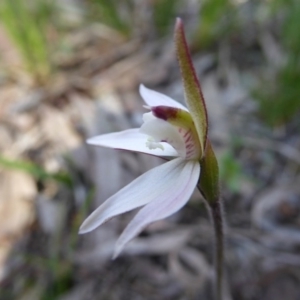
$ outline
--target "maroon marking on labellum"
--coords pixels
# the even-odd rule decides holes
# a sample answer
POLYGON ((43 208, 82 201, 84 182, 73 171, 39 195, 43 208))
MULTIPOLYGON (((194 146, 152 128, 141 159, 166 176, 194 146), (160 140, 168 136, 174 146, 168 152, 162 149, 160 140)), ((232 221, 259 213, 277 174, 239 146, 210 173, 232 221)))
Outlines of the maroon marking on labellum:
POLYGON ((187 148, 187 153, 191 153, 194 152, 194 148, 193 147, 191 148, 187 148))
POLYGON ((192 135, 190 135, 185 139, 185 143, 187 143, 192 139, 192 135))
POLYGON ((183 137, 185 138, 190 134, 190 130, 186 131, 183 137))
POLYGON ((186 149, 193 149, 194 148, 192 144, 187 144, 186 147, 186 149))
POLYGON ((190 151, 187 151, 185 156, 187 157, 185 158, 189 158, 195 155, 195 151, 191 150, 189 150, 190 151))
POLYGON ((184 134, 183 138, 184 137, 185 144, 189 143, 192 139, 192 134, 191 130, 189 130, 184 134))
POLYGON ((167 120, 172 118, 176 118, 178 110, 178 108, 176 108, 165 106, 155 106, 157 107, 152 107, 151 109, 154 116, 160 119, 167 120))
POLYGON ((186 157, 190 157, 191 155, 195 153, 193 150, 188 150, 186 153, 186 157))

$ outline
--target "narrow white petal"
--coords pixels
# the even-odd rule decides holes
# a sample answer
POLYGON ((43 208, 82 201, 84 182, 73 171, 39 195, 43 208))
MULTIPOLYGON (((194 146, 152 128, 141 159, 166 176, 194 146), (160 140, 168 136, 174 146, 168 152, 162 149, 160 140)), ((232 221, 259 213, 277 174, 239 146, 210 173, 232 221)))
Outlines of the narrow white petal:
POLYGON ((187 111, 188 109, 180 103, 165 95, 153 90, 147 88, 143 85, 141 84, 139 89, 140 93, 146 104, 150 106, 150 107, 159 106, 166 106, 179 108, 187 111))
POLYGON ((181 157, 185 157, 186 155, 186 149, 183 137, 181 135, 175 126, 172 126, 169 122, 154 117, 154 119, 152 119, 146 122, 141 126, 140 131, 141 133, 146 134, 155 139, 155 141, 159 142, 164 141, 173 146, 178 153, 181 157))
POLYGON ((200 164, 196 161, 184 161, 180 168, 177 168, 172 177, 165 179, 165 181, 169 180, 168 184, 173 187, 166 193, 161 194, 153 201, 152 201, 139 211, 123 232, 117 242, 113 258, 118 256, 128 242, 140 233, 146 226, 155 221, 163 219, 173 214, 183 207, 189 199, 198 181, 200 173, 200 164))
POLYGON ((115 216, 142 206, 164 195, 166 196, 174 189, 173 184, 180 185, 180 179, 177 178, 183 167, 184 162, 181 158, 177 158, 150 170, 139 177, 119 191, 107 200, 92 213, 83 223, 80 228, 79 233, 86 233, 94 229, 102 224, 109 219, 115 216))
POLYGON ((149 154, 156 156, 160 156, 177 157, 178 155, 177 151, 170 145, 166 143, 162 143, 164 149, 163 150, 159 148, 155 149, 149 149, 146 145, 149 136, 140 132, 139 133, 139 129, 129 129, 124 131, 106 134, 94 137, 87 140, 87 143, 93 145, 106 147, 110 148, 126 150, 144 153, 149 154))

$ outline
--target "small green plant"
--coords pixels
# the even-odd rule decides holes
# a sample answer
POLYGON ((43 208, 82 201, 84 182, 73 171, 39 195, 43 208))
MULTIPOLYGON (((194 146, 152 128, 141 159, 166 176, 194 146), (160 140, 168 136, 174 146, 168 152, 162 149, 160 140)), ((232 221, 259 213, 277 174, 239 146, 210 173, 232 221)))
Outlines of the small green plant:
POLYGON ((155 0, 153 4, 153 17, 156 29, 160 35, 165 35, 168 31, 170 28, 171 24, 173 24, 173 21, 176 16, 176 6, 178 2, 178 0, 155 0))
POLYGON ((220 159, 220 178, 225 184, 232 192, 237 192, 239 188, 241 179, 242 169, 241 165, 239 164, 234 156, 232 151, 227 151, 220 159))
POLYGON ((254 95, 259 104, 259 112, 264 121, 271 126, 279 126, 291 120, 300 110, 300 41, 299 37, 300 19, 300 2, 293 0, 284 1, 280 0, 272 0, 271 5, 274 19, 279 16, 283 21, 280 27, 279 36, 281 42, 286 56, 286 61, 280 69, 270 78, 262 80, 263 85, 261 85, 254 91, 254 95))
MULTIPOLYGON (((128 36, 132 33, 134 26, 138 31, 140 26, 136 26, 135 18, 135 14, 139 12, 138 3, 132 0, 122 1, 122 2, 115 0, 108 1, 104 0, 89 0, 90 8, 93 18, 114 29, 126 36, 128 36)), ((152 16, 153 24, 158 35, 163 36, 167 34, 176 15, 176 8, 179 0, 155 0, 145 4, 148 10, 152 12, 152 16)), ((143 21, 147 23, 147 20, 143 21)))
POLYGON ((69 173, 61 171, 61 172, 54 173, 50 173, 46 171, 40 166, 31 162, 22 160, 12 160, 2 156, 0 156, 0 167, 8 169, 17 170, 25 172, 31 175, 37 180, 43 181, 46 180, 52 180, 62 184, 70 188, 72 187, 72 179, 69 173))
POLYGON ((21 54, 27 71, 38 81, 43 81, 49 76, 51 69, 51 64, 49 56, 49 44, 47 40, 47 35, 49 27, 54 10, 54 6, 53 1, 43 0, 34 0, 30 1, 16 0, 2 0, 0 4, 0 21, 4 26, 10 37, 17 47, 21 54))
POLYGON ((299 84, 300 80, 300 68, 295 64, 289 62, 279 71, 273 81, 269 82, 265 82, 265 86, 254 92, 254 95, 259 103, 259 114, 266 123, 271 126, 279 126, 291 120, 300 110, 300 88, 299 84))
POLYGON ((132 21, 130 17, 132 11, 133 5, 132 1, 124 1, 120 5, 120 1, 114 0, 106 1, 108 0, 90 0, 91 8, 93 17, 98 20, 110 27, 127 36, 131 33, 132 21))
POLYGON ((199 25, 195 33, 194 38, 194 42, 196 46, 201 44, 201 47, 209 47, 212 43, 216 41, 220 38, 226 36, 235 28, 237 20, 237 16, 235 12, 236 8, 235 7, 230 0, 204 0, 201 5, 199 19, 199 25))

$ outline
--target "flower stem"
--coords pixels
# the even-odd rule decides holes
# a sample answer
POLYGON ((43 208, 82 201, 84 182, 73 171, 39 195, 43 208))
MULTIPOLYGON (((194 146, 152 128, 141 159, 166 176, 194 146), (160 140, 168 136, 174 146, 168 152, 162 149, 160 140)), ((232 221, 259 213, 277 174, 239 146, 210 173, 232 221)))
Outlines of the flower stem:
MULTIPOLYGON (((215 237, 215 283, 216 287, 215 290, 215 294, 216 300, 223 300, 223 276, 224 270, 223 272, 224 266, 223 268, 224 260, 224 226, 223 206, 220 197, 214 201, 209 201, 204 197, 206 206, 208 210, 214 227, 215 237)), ((199 190, 201 191, 200 187, 198 186, 199 190)))
POLYGON ((218 199, 217 201, 208 204, 210 208, 212 220, 214 226, 215 236, 215 262, 216 282, 216 300, 222 300, 223 275, 224 253, 224 240, 223 215, 223 211, 222 202, 218 199))

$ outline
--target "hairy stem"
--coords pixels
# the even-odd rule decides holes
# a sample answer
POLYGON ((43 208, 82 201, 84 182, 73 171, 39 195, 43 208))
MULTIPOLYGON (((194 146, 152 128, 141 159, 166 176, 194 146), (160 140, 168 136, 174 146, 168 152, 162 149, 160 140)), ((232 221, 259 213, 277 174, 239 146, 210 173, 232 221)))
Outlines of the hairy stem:
POLYGON ((224 234, 223 221, 224 223, 223 216, 223 209, 221 201, 219 199, 213 203, 209 203, 209 205, 211 212, 212 221, 214 226, 215 236, 215 261, 216 283, 216 300, 222 300, 222 295, 223 275, 224 253, 224 234))
MULTIPOLYGON (((223 300, 223 276, 224 270, 223 272, 224 256, 224 226, 223 206, 220 197, 214 201, 210 202, 204 197, 212 222, 214 227, 215 237, 215 294, 216 300, 223 300)), ((199 190, 201 191, 200 187, 198 186, 199 190)))

